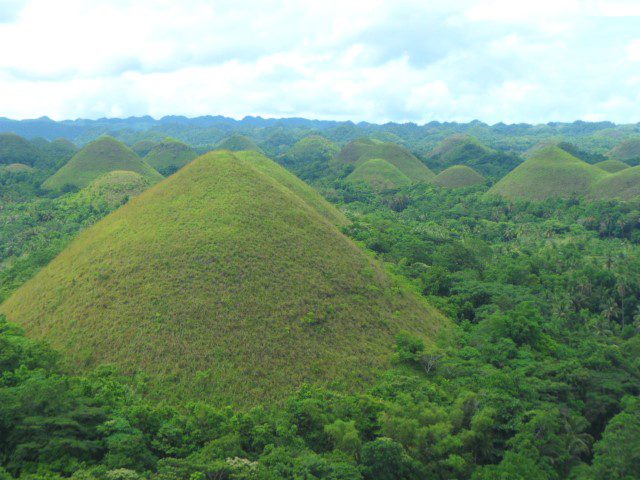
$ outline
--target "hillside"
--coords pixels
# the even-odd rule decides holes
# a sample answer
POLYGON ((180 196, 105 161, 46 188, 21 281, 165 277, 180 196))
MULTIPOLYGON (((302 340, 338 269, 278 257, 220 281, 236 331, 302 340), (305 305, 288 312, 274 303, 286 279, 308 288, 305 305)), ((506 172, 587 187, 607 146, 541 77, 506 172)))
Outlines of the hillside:
POLYGON ((25 139, 17 135, 10 133, 2 133, 0 136, 0 165, 21 164, 32 166, 40 161, 42 154, 37 147, 25 139))
POLYGON ((129 199, 138 195, 148 188, 152 182, 137 172, 117 170, 107 173, 98 178, 85 187, 76 194, 78 199, 91 204, 96 208, 104 206, 111 209, 124 203, 129 199))
POLYGON ((414 293, 390 277, 377 262, 348 239, 302 195, 311 190, 278 165, 257 154, 213 152, 203 156, 134 199, 81 234, 67 249, 10 297, 0 309, 35 338, 44 338, 63 352, 74 369, 87 369, 104 362, 118 364, 127 372, 149 374, 155 395, 175 399, 207 398, 217 403, 254 404, 282 398, 305 382, 330 385, 349 391, 369 382, 389 360, 397 331, 408 330, 428 340, 446 320, 414 293))
POLYGON ((254 141, 247 137, 242 135, 234 135, 224 139, 216 145, 216 149, 234 151, 252 151, 263 152, 254 141))
POLYGON ((36 171, 36 169, 30 166, 24 164, 18 163, 13 163, 6 165, 0 165, 0 169, 7 172, 18 173, 32 173, 36 171))
POLYGON ((67 186, 81 188, 87 185, 93 180, 111 171, 120 170, 138 172, 150 181, 155 182, 161 180, 162 176, 139 157, 123 143, 111 137, 103 136, 85 146, 66 164, 44 182, 42 187, 51 190, 60 190, 67 186))
POLYGON ((522 162, 517 156, 492 149, 484 145, 474 137, 462 134, 457 134, 449 137, 438 144, 429 154, 425 162, 432 168, 438 170, 443 170, 456 165, 462 165, 470 167, 483 175, 500 178, 522 162))
POLYGON ((356 167, 369 160, 374 159, 383 159, 393 165, 405 175, 413 182, 424 181, 429 181, 435 176, 431 170, 405 148, 396 144, 365 138, 361 138, 350 142, 344 146, 332 163, 339 166, 346 164, 352 165, 356 167))
POLYGON ((503 178, 489 190, 489 194, 496 194, 512 200, 543 200, 549 198, 564 198, 587 195, 594 184, 608 175, 604 170, 580 160, 557 146, 548 146, 537 151, 527 160, 503 178))
POLYGON ((634 167, 630 167, 607 176, 596 182, 592 189, 591 197, 601 199, 615 199, 628 200, 640 198, 640 165, 634 167))
POLYGON ((340 149, 336 144, 321 136, 317 135, 311 135, 296 142, 281 158, 283 164, 301 178, 308 181, 316 179, 326 174, 332 159, 339 153, 340 149))
POLYGON ((619 160, 625 162, 629 162, 634 165, 640 164, 640 138, 631 138, 621 142, 612 149, 609 153, 609 157, 612 159, 619 160))
POLYGON ((595 164, 594 165, 603 170, 610 173, 615 173, 625 169, 629 168, 629 165, 619 160, 610 159, 608 160, 602 161, 595 164))
POLYGON ((454 165, 439 173, 434 179, 434 183, 446 188, 461 188, 476 185, 480 185, 485 183, 485 178, 473 169, 465 165, 454 165))
POLYGON ((361 182, 367 184, 373 189, 378 191, 396 188, 408 185, 412 183, 410 178, 389 162, 383 159, 370 159, 356 167, 354 171, 346 177, 347 181, 356 183, 361 182))
POLYGON ((174 172, 196 158, 197 156, 194 150, 186 144, 177 140, 171 138, 167 138, 154 146, 144 159, 148 164, 159 172, 166 175, 174 172))
POLYGON ((152 140, 140 140, 132 145, 131 148, 136 154, 142 158, 146 156, 159 142, 152 140))

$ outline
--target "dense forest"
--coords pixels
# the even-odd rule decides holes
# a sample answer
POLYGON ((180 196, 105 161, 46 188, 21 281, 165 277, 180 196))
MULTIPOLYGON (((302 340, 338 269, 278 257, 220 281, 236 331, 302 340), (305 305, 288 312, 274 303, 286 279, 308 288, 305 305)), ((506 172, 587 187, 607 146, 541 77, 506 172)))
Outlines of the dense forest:
MULTIPOLYGON (((47 119, 20 122, 1 119, 0 128, 31 139, 18 142, 15 135, 5 135, 0 153, 0 239, 0 302, 5 300, 63 251, 74 238, 159 180, 178 171, 198 154, 216 148, 262 152, 315 188, 349 220, 340 225, 342 233, 383 266, 386 272, 448 317, 452 325, 431 342, 404 329, 393 336, 390 363, 363 386, 351 390, 308 382, 280 401, 241 406, 231 402, 158 398, 147 375, 130 375, 113 365, 102 365, 81 374, 70 368, 63 354, 0 315, 0 479, 39 480, 69 478, 84 480, 322 479, 627 480, 640 478, 640 205, 635 167, 640 161, 638 124, 618 126, 607 122, 539 125, 470 124, 384 125, 250 118, 239 121, 219 117, 54 122, 47 119), (543 198, 529 198, 515 181, 500 190, 493 187, 517 175, 527 186, 550 183, 555 174, 537 176, 546 162, 586 174, 583 191, 561 192, 558 185, 543 198), (95 171, 93 151, 118 163, 95 171), (609 159, 625 163, 615 173, 596 166, 609 159), (63 172, 67 178, 51 187, 45 182, 63 172)), ((328 335, 314 318, 303 318, 302 328, 312 328, 316 339, 328 335)))

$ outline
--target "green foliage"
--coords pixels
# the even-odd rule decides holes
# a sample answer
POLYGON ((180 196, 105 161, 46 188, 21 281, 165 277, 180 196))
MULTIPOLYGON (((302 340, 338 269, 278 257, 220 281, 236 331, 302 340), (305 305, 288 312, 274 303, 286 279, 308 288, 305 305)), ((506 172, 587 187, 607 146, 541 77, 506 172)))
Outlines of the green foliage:
POLYGON ((42 154, 37 148, 25 139, 17 135, 9 133, 0 133, 0 165, 23 164, 30 166, 34 166, 40 162, 42 154))
POLYGON ((196 152, 187 145, 174 139, 168 138, 155 145, 144 158, 148 164, 162 174, 166 175, 174 172, 196 158, 197 156, 196 152))
POLYGON ((293 145, 281 158, 282 164, 302 179, 306 181, 311 181, 316 180, 327 174, 330 162, 340 151, 339 147, 334 143, 319 135, 312 135, 302 139, 293 145))

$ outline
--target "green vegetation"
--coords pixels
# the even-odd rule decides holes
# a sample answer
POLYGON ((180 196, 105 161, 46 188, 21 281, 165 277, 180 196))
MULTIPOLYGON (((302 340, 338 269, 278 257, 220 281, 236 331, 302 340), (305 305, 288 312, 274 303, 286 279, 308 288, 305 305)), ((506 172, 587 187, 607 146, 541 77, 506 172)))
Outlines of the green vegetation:
POLYGON ((136 154, 142 158, 146 156, 159 142, 151 140, 141 140, 134 143, 131 148, 136 154))
POLYGON ((332 164, 338 166, 350 165, 356 167, 371 159, 381 159, 385 160, 394 166, 405 175, 413 182, 428 181, 432 179, 435 175, 416 157, 405 148, 399 145, 366 138, 361 138, 348 143, 340 152, 332 164))
POLYGON ((483 174, 494 178, 501 177, 518 165, 521 161, 517 156, 494 150, 484 145, 477 139, 469 135, 459 134, 447 138, 438 144, 428 155, 426 162, 432 169, 441 170, 458 165, 467 166, 483 174))
POLYGON ((614 147, 609 153, 610 158, 634 165, 640 164, 640 138, 636 137, 632 137, 621 142, 614 147))
POLYGON ((197 157, 196 152, 187 145, 174 139, 168 138, 154 146, 149 152, 144 159, 148 164, 159 172, 164 175, 168 175, 173 173, 197 157))
POLYGON ((143 372, 150 376, 153 394, 173 398, 201 398, 217 403, 254 404, 282 398, 305 382, 329 384, 338 389, 351 391, 371 382, 390 359, 394 334, 404 329, 428 342, 446 321, 413 292, 388 275, 383 268, 338 231, 317 209, 276 177, 291 175, 262 157, 263 167, 256 166, 256 155, 215 152, 198 159, 83 232, 71 245, 1 305, 0 310, 35 338, 45 339, 62 351, 73 368, 86 370, 103 363, 117 363, 126 373, 143 372))
POLYGON ((152 182, 161 180, 162 176, 122 143, 111 137, 104 136, 82 148, 66 165, 43 183, 43 189, 62 191, 71 188, 81 188, 87 185, 92 181, 106 173, 115 170, 133 171, 139 173, 152 182))
POLYGON ((216 145, 216 149, 224 150, 228 150, 233 152, 238 151, 252 151, 263 152, 254 141, 247 137, 242 135, 234 135, 224 139, 216 145))
POLYGON ((97 210, 110 211, 125 203, 131 198, 137 196, 145 190, 151 185, 151 181, 140 174, 136 172, 128 171, 114 170, 103 175, 95 180, 78 192, 77 196, 79 201, 87 203, 97 210))
POLYGON ((21 164, 32 166, 36 164, 40 161, 42 153, 32 144, 23 138, 17 135, 9 133, 0 133, 0 165, 21 164))
POLYGON ((374 190, 378 191, 397 188, 401 186, 405 186, 412 183, 408 176, 403 173, 393 165, 384 159, 370 159, 358 165, 353 172, 346 177, 346 181, 351 182, 361 182, 366 184, 374 190))
POLYGON ((550 146, 538 150, 531 157, 508 174, 490 189, 488 193, 497 195, 514 200, 542 200, 550 198, 567 198, 587 195, 594 184, 608 175, 608 173, 573 156, 557 146, 550 146))
POLYGON ((618 198, 616 199, 627 200, 640 199, 640 165, 634 167, 630 167, 613 174, 611 174, 595 183, 590 194, 593 198, 607 199, 618 198))
POLYGON ((330 161, 339 153, 340 149, 336 144, 319 135, 312 135, 302 139, 293 145, 281 158, 281 163, 299 177, 306 181, 314 181, 327 174, 330 161))
POLYGON ((629 165, 619 160, 609 159, 596 163, 595 166, 609 173, 616 173, 622 170, 629 168, 629 165))
POLYGON ((1 169, 7 172, 18 173, 23 172, 28 173, 32 173, 36 171, 36 169, 30 166, 24 164, 18 163, 11 164, 0 166, 0 170, 1 169))
POLYGON ((454 165, 439 173, 434 179, 434 183, 446 188, 460 188, 485 184, 485 178, 469 166, 463 165, 454 165))

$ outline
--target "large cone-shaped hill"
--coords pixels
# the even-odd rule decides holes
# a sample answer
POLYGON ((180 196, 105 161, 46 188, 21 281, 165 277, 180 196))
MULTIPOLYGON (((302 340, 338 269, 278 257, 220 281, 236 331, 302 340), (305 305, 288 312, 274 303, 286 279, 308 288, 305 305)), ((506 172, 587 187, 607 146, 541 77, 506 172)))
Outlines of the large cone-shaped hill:
POLYGON ((512 200, 543 200, 549 198, 565 198, 588 195, 593 185, 610 174, 575 157, 557 146, 549 146, 537 150, 531 157, 508 174, 489 190, 489 194, 496 194, 512 200))
POLYGON ((408 330, 428 340, 447 322, 420 297, 389 276, 374 259, 362 251, 336 228, 334 221, 345 218, 297 178, 258 153, 218 151, 203 155, 85 231, 62 253, 0 306, 0 312, 22 325, 33 338, 45 339, 63 352, 73 368, 86 369, 105 362, 119 365, 126 373, 144 372, 149 376, 154 394, 171 399, 207 398, 216 402, 249 405, 284 397, 303 383, 333 384, 336 388, 357 389, 388 363, 397 331, 408 330))
POLYGON ((356 167, 372 159, 382 159, 394 166, 405 175, 413 182, 425 181, 429 181, 435 176, 433 172, 415 156, 405 148, 396 144, 372 139, 362 138, 348 143, 340 152, 336 157, 333 163, 337 165, 350 164, 356 167))
POLYGON ((454 165, 439 173, 434 179, 434 183, 446 188, 460 188, 484 184, 485 180, 483 176, 470 167, 463 165, 454 165))
POLYGON ((141 159, 123 143, 109 136, 104 136, 88 144, 77 153, 59 170, 45 181, 42 186, 47 189, 58 190, 68 185, 80 188, 84 187, 97 178, 111 171, 120 170, 137 172, 153 182, 161 180, 162 176, 154 169, 141 159))
POLYGON ((184 143, 171 138, 167 138, 154 146, 144 159, 151 167, 162 173, 172 173, 176 170, 182 167, 197 157, 196 153, 191 147, 184 143))
POLYGON ((412 183, 409 177, 392 164, 383 159, 370 159, 356 167, 352 173, 348 175, 346 179, 351 182, 357 183, 361 182, 367 184, 374 190, 382 191, 381 190, 397 188, 403 186, 409 185, 412 183))
POLYGON ((222 140, 216 145, 216 149, 234 151, 252 151, 263 152, 253 140, 243 135, 236 134, 222 140))

